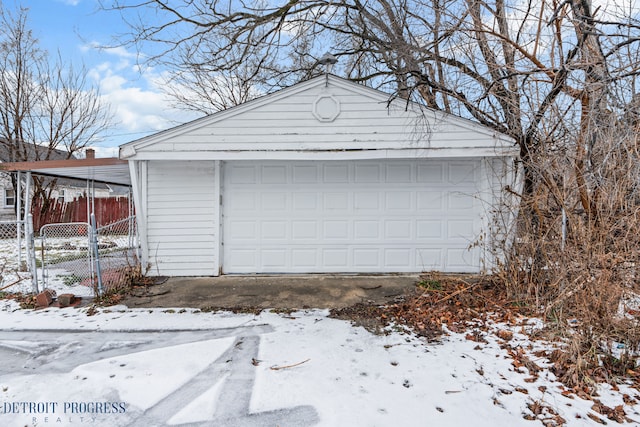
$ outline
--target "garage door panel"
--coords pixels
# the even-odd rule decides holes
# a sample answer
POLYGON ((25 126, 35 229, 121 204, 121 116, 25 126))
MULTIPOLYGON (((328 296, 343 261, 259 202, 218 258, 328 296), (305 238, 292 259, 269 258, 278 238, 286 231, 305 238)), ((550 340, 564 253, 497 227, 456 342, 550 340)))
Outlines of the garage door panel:
POLYGON ((447 206, 449 211, 453 213, 460 213, 458 211, 464 211, 461 213, 466 214, 466 210, 473 209, 475 200, 472 195, 459 192, 453 192, 449 193, 447 206))
POLYGON ((224 234, 226 239, 230 241, 246 241, 252 242, 256 240, 258 224, 254 221, 248 220, 230 220, 227 224, 224 234))
POLYGON ((465 241, 469 242, 471 236, 474 236, 474 224, 472 220, 447 220, 447 238, 451 240, 452 239, 462 239, 465 241))
POLYGON ((311 269, 318 267, 319 263, 318 260, 318 249, 308 249, 292 248, 291 251, 292 261, 292 265, 293 265, 299 268, 306 269, 308 268, 311 269))
POLYGON ((412 228, 410 220, 388 220, 384 222, 384 229, 385 231, 384 236, 385 240, 389 241, 397 240, 406 241, 411 239, 412 233, 412 228))
POLYGON ((369 269, 376 268, 380 266, 380 249, 374 248, 353 248, 353 265, 357 268, 369 269))
POLYGON ((354 239, 359 240, 368 240, 373 239, 377 240, 380 236, 380 225, 379 221, 375 220, 354 220, 354 239))
POLYGON ((478 232, 477 203, 475 199, 477 180, 468 178, 476 175, 478 163, 472 161, 395 160, 389 161, 279 162, 228 162, 223 169, 223 269, 224 273, 285 272, 412 272, 435 269, 446 271, 477 271, 479 249, 467 250, 478 232), (459 182, 451 188, 453 179, 459 182))
POLYGON ((463 163, 450 163, 448 170, 448 181, 453 184, 472 183, 476 180, 475 174, 475 170, 474 165, 468 162, 463 163))
POLYGON ((318 165, 311 164, 309 165, 294 165, 292 169, 292 182, 295 184, 315 184, 319 181, 318 178, 318 165))
POLYGON ((231 184, 256 184, 256 179, 257 175, 256 166, 245 166, 231 165, 230 167, 231 169, 229 175, 231 184))
POLYGON ((286 166, 282 165, 276 166, 274 165, 269 166, 262 166, 262 182, 266 184, 286 184, 287 180, 287 170, 286 166))
POLYGON ((287 193, 283 192, 268 192, 266 193, 262 193, 260 199, 260 209, 265 212, 288 212, 288 197, 287 193))
POLYGON ((367 164, 355 164, 355 183, 377 183, 381 181, 381 169, 379 164, 375 163, 371 163, 367 164))
POLYGON ((405 162, 406 163, 397 163, 389 164, 385 165, 386 178, 384 182, 391 183, 413 183, 413 165, 405 162))
POLYGON ((293 204, 293 210, 314 210, 318 209, 318 194, 315 192, 297 192, 292 194, 293 204))
POLYGON ((322 239, 329 242, 337 240, 340 241, 349 240, 351 237, 349 231, 349 220, 329 220, 323 222, 323 230, 322 239))
POLYGON ((286 249, 261 249, 261 264, 262 268, 266 271, 273 271, 282 272, 287 271, 287 253, 286 249))
POLYGON ((354 194, 354 209, 357 211, 377 211, 380 207, 379 201, 380 197, 380 193, 377 191, 364 191, 360 190, 354 194))
POLYGON ((396 191, 392 192, 385 192, 385 210, 408 210, 412 209, 412 202, 414 193, 407 191, 396 191))
POLYGON ((292 227, 292 238, 294 242, 300 240, 304 242, 313 241, 318 241, 320 238, 318 228, 318 221, 310 220, 304 220, 298 221, 294 220, 291 225, 292 227))
POLYGON ((440 184, 445 182, 444 175, 444 166, 441 164, 419 164, 417 167, 417 182, 422 183, 440 184))
POLYGON ((245 210, 255 210, 257 206, 256 193, 236 192, 229 199, 224 201, 224 203, 229 205, 232 211, 245 210))
POLYGON ((348 164, 323 164, 323 175, 325 183, 349 183, 349 169, 348 164))
POLYGON ((436 211, 443 210, 444 206, 443 200, 447 196, 440 191, 418 191, 416 195, 417 201, 417 209, 423 211, 436 211))
POLYGON ((344 248, 323 248, 322 251, 322 256, 321 265, 322 265, 333 271, 348 271, 349 264, 348 259, 348 250, 344 248))
POLYGON ((444 269, 443 256, 443 252, 441 248, 417 248, 416 251, 416 265, 420 267, 421 271, 440 270, 444 269))
POLYGON ((477 264, 478 261, 474 253, 469 251, 465 249, 457 248, 448 248, 445 250, 446 256, 446 265, 451 266, 451 268, 454 268, 461 272, 468 271, 474 271, 474 269, 470 267, 477 264))
POLYGON ((322 195, 324 201, 323 206, 325 212, 330 211, 340 211, 347 212, 349 208, 349 194, 346 192, 327 192, 322 195))
POLYGON ((444 235, 443 230, 443 221, 439 220, 417 220, 416 223, 416 237, 421 240, 434 239, 442 239, 444 235))
POLYGON ((225 260, 224 258, 225 265, 232 266, 234 271, 233 272, 243 273, 256 271, 258 256, 257 249, 253 248, 230 248, 224 252, 225 260))
POLYGON ((288 222, 284 220, 279 221, 262 221, 260 225, 260 236, 263 242, 264 241, 274 240, 279 241, 288 241, 288 235, 287 231, 288 227, 288 222))
POLYGON ((401 270, 404 270, 412 267, 413 262, 412 255, 412 250, 405 248, 388 248, 384 250, 384 265, 392 269, 397 268, 401 270))

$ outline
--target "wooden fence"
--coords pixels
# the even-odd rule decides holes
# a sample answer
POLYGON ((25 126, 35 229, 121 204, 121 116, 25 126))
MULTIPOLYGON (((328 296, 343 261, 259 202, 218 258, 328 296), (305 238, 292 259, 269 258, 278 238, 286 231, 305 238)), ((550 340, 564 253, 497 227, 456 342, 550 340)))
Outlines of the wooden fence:
MULTIPOLYGON (((42 213, 42 207, 43 201, 40 199, 33 201, 32 210, 34 229, 37 233, 43 225, 54 223, 85 222, 89 222, 86 197, 81 197, 70 202, 66 202, 55 199, 50 200, 50 205, 46 211, 42 213)), ((123 196, 121 197, 99 198, 94 198, 94 210, 97 225, 101 226, 109 224, 128 217, 131 215, 128 197, 123 196)))

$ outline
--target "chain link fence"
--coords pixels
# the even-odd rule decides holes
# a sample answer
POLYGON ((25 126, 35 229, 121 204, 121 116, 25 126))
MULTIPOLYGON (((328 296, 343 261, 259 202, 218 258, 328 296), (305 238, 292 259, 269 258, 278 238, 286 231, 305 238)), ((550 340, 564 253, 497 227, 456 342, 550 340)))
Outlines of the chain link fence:
POLYGON ((41 271, 42 288, 48 288, 58 281, 67 286, 83 285, 93 287, 95 274, 94 261, 90 245, 90 234, 91 228, 90 224, 82 222, 60 223, 43 225, 40 230, 40 239, 35 243, 36 262, 41 271))
MULTIPOLYGON (((14 272, 18 271, 22 272, 27 270, 26 261, 26 242, 24 238, 24 221, 0 221, 0 277, 3 278, 9 272, 14 272)), ((2 280, 0 283, 5 284, 2 280)))
POLYGON ((126 283, 128 276, 138 265, 136 228, 134 216, 94 229, 90 223, 81 222, 48 224, 41 227, 39 241, 35 246, 37 263, 41 270, 42 289, 56 284, 62 284, 66 286, 81 286, 91 288, 96 295, 126 283))
POLYGON ((131 216, 122 220, 97 228, 97 251, 99 264, 101 285, 103 290, 108 290, 126 284, 131 274, 136 274, 139 269, 139 259, 137 251, 138 246, 135 216, 131 216))

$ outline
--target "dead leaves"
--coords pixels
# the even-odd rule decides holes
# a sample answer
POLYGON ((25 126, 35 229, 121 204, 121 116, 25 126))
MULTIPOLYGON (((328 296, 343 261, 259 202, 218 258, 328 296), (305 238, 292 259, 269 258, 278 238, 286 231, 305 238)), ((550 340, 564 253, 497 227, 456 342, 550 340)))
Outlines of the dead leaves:
POLYGON ((505 341, 510 341, 513 337, 513 332, 509 330, 503 329, 502 329, 498 331, 496 335, 501 339, 505 341))
POLYGON ((566 424, 566 420, 561 416, 549 405, 542 401, 533 400, 526 404, 531 413, 523 416, 524 419, 529 420, 540 420, 545 427, 558 427, 566 424))
POLYGON ((619 423, 628 422, 633 421, 627 417, 622 405, 618 405, 613 408, 607 406, 601 403, 598 399, 594 399, 594 403, 591 409, 597 413, 605 416, 609 419, 615 421, 619 423))
POLYGON ((516 372, 524 373, 522 368, 525 368, 531 377, 525 380, 527 382, 534 382, 538 377, 541 368, 534 362, 528 357, 524 349, 520 346, 516 347, 512 347, 507 345, 502 346, 506 351, 508 355, 512 360, 512 365, 516 372))

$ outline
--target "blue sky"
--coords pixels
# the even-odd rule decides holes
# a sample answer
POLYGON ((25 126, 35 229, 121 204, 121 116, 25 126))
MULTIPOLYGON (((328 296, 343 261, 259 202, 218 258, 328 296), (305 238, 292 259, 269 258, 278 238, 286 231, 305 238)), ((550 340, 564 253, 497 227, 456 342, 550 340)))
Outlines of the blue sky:
POLYGON ((114 35, 127 30, 118 13, 99 11, 96 0, 0 0, 6 9, 12 10, 21 5, 29 9, 29 26, 42 47, 54 55, 59 51, 64 61, 71 61, 77 68, 83 63, 93 84, 99 85, 101 94, 114 112, 116 125, 104 139, 90 144, 95 147, 100 156, 118 155, 116 146, 157 131, 171 127, 197 117, 190 113, 174 110, 160 89, 161 84, 162 70, 147 67, 142 73, 137 65, 136 52, 124 48, 106 49, 97 48, 111 43, 114 35))

